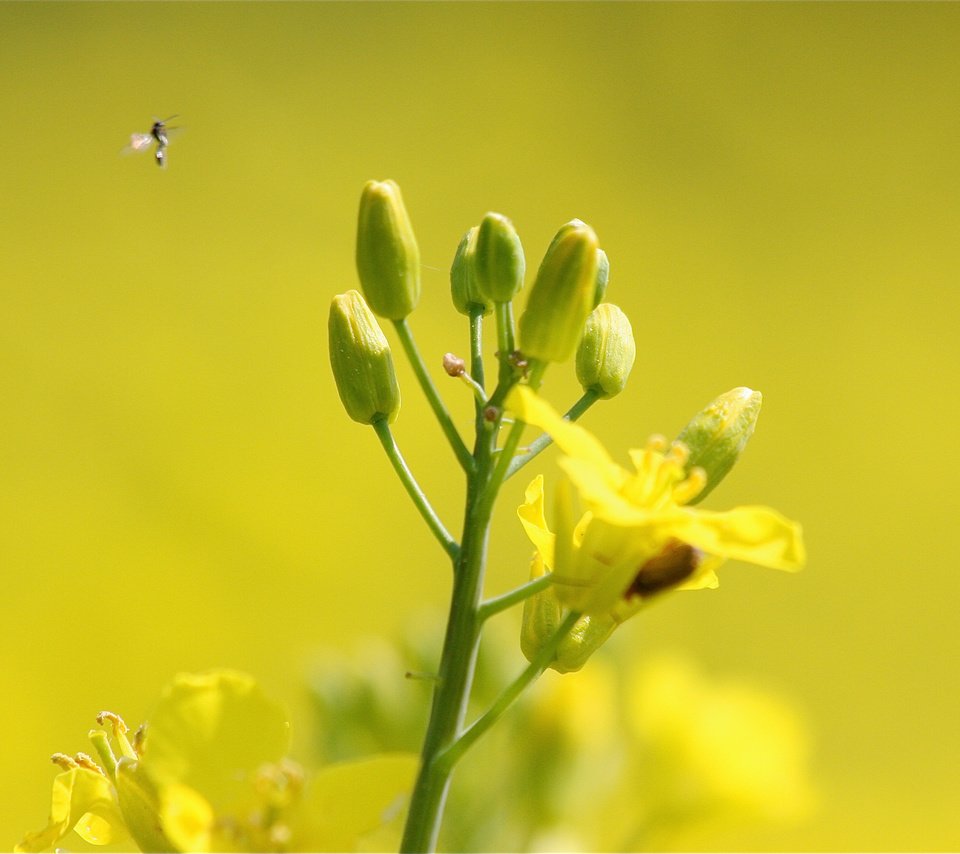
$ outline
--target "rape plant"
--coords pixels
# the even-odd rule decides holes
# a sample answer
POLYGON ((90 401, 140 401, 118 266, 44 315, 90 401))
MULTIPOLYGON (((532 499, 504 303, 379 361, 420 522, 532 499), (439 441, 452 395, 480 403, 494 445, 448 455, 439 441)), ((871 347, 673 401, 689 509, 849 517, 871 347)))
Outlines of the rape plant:
POLYGON ((307 774, 286 757, 288 726, 283 712, 263 696, 251 678, 230 671, 179 677, 166 689, 147 726, 131 739, 119 715, 103 712, 90 738, 98 756, 54 754, 58 766, 48 827, 24 837, 16 850, 43 851, 76 833, 85 841, 155 851, 353 850, 385 839, 376 833, 399 816, 397 795, 411 792, 401 844, 403 851, 434 851, 454 770, 466 752, 546 670, 578 671, 620 625, 668 590, 716 586, 718 566, 731 557, 782 570, 797 570, 805 561, 800 526, 767 507, 747 506, 721 512, 694 507, 731 469, 754 430, 761 403, 760 393, 741 387, 725 393, 692 419, 674 443, 657 436, 629 454, 633 468, 623 468, 589 432, 574 422, 594 405, 621 392, 637 353, 629 320, 619 308, 605 301, 610 266, 592 227, 577 219, 560 227, 545 253, 518 321, 513 308, 526 276, 525 254, 513 224, 502 214, 489 213, 463 236, 454 258, 450 280, 454 307, 469 320, 469 360, 444 355, 444 371, 468 384, 475 402, 472 440, 464 442, 428 372, 408 321, 420 298, 420 257, 414 233, 396 183, 370 181, 362 191, 355 256, 362 290, 335 296, 329 312, 330 359, 339 395, 350 418, 373 428, 398 477, 452 567, 452 591, 432 703, 419 755, 381 755, 307 774), (451 535, 406 463, 390 429, 401 409, 391 348, 376 317, 390 321, 466 483, 462 531, 451 535), (529 580, 497 598, 484 598, 484 578, 493 511, 504 484, 553 441, 560 447, 562 476, 554 491, 553 527, 546 521, 544 478, 531 480, 517 514, 535 549, 529 580), (530 665, 509 680, 474 720, 467 720, 481 635, 492 616, 523 604, 520 646, 530 665), (538 393, 548 367, 574 359, 583 394, 562 417, 538 393), (484 320, 493 315, 498 359, 489 384, 483 356, 484 320), (544 431, 526 445, 520 444, 526 424, 544 431))
POLYGON ((353 290, 332 300, 329 323, 331 362, 340 397, 353 420, 372 426, 404 487, 453 567, 450 606, 434 693, 402 842, 403 851, 434 850, 452 775, 461 757, 545 670, 578 671, 621 622, 642 610, 652 598, 671 589, 715 587, 718 567, 730 557, 781 570, 797 570, 805 561, 800 526, 767 507, 751 506, 718 512, 693 507, 731 469, 753 431, 761 403, 760 393, 742 387, 726 393, 696 416, 673 444, 655 436, 641 449, 631 451, 632 471, 619 466, 592 435, 574 422, 593 405, 622 391, 637 352, 628 319, 617 307, 604 302, 610 265, 592 228, 578 219, 561 226, 541 261, 519 322, 514 320, 514 302, 524 283, 526 261, 520 240, 508 218, 492 212, 462 237, 450 272, 453 305, 469 319, 469 362, 447 353, 444 370, 470 384, 475 398, 474 434, 469 447, 457 430, 420 355, 408 319, 420 300, 420 262, 416 239, 397 184, 369 181, 361 197, 357 242, 357 266, 363 295, 353 290), (462 532, 456 539, 446 528, 405 461, 389 427, 399 413, 400 395, 389 346, 374 316, 390 321, 467 483, 462 532), (543 478, 535 477, 518 512, 536 551, 530 580, 498 598, 484 599, 483 583, 493 510, 504 482, 553 441, 563 450, 563 477, 556 487, 554 531, 545 523, 543 478), (466 720, 481 632, 491 616, 524 602, 521 647, 530 663, 478 717, 466 720), (562 418, 538 393, 547 368, 574 358, 583 395, 562 418), (496 378, 489 393, 482 346, 484 318, 493 314, 497 346, 496 378), (519 444, 527 423, 545 431, 524 448, 519 444))

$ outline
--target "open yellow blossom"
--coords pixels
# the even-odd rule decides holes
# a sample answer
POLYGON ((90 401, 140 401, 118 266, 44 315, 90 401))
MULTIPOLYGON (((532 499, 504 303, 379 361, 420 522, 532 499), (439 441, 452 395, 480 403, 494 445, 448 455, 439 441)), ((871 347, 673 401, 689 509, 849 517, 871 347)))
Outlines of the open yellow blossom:
POLYGON ((96 720, 110 731, 92 730, 89 734, 103 766, 82 752, 74 758, 58 753, 52 759, 64 770, 55 780, 48 827, 25 836, 13 849, 19 852, 42 852, 69 840, 74 830, 84 842, 155 852, 356 850, 396 816, 416 773, 417 757, 411 754, 390 754, 329 766, 310 776, 284 755, 290 741, 285 711, 265 696, 251 676, 223 669, 200 674, 180 674, 165 690, 149 721, 131 741, 126 726, 118 715, 103 711, 96 720))
POLYGON ((550 532, 544 519, 542 478, 533 481, 518 512, 527 533, 553 574, 555 594, 566 608, 589 615, 609 614, 618 622, 634 614, 650 596, 666 589, 716 587, 715 570, 727 559, 737 559, 776 569, 795 571, 805 563, 801 527, 767 506, 742 506, 722 513, 686 506, 706 485, 702 470, 685 471, 688 451, 680 442, 669 447, 662 437, 653 437, 644 449, 629 451, 635 471, 626 470, 612 460, 600 442, 583 427, 565 420, 529 388, 520 385, 509 394, 505 405, 519 419, 546 431, 566 455, 559 462, 566 476, 556 492, 556 533, 550 532), (575 487, 585 511, 578 521, 571 484, 575 487))

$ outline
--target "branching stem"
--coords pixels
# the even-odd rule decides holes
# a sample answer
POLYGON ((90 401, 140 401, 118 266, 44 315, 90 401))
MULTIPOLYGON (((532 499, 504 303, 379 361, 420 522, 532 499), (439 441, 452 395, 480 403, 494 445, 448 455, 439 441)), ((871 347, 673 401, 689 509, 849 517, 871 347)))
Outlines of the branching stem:
POLYGON ((446 529, 423 492, 406 463, 394 439, 386 418, 381 418, 372 425, 394 469, 411 499, 432 532, 449 556, 455 560, 460 552, 460 546, 446 529))
POLYGON ((411 366, 428 401, 462 468, 469 474, 474 465, 474 460, 456 428, 422 359, 406 319, 394 320, 394 326, 411 366))

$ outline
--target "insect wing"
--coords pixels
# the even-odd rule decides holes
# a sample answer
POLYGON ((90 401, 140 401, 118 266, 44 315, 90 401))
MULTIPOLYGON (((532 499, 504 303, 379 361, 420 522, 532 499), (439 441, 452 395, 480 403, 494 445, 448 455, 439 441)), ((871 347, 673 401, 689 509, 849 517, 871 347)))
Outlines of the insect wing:
POLYGON ((152 134, 138 134, 131 134, 131 139, 130 146, 133 150, 138 151, 142 150, 150 146, 155 141, 152 134))
POLYGON ((127 154, 137 152, 141 152, 148 149, 155 141, 154 137, 150 134, 135 133, 131 135, 130 142, 121 152, 127 154))

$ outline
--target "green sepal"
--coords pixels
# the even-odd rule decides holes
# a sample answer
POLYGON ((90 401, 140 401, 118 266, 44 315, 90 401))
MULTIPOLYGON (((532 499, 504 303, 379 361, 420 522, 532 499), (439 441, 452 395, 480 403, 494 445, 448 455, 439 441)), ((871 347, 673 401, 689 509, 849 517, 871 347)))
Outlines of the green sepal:
POLYGON ((160 802, 156 786, 138 761, 122 756, 117 765, 116 787, 119 803, 127 829, 143 852, 169 852, 178 850, 171 842, 164 833, 160 817, 160 802))
POLYGON ((694 417, 683 429, 677 437, 677 441, 683 443, 690 452, 686 464, 687 472, 697 466, 706 473, 706 485, 688 504, 696 504, 714 489, 732 468, 741 455, 754 431, 762 403, 762 393, 744 387, 738 387, 721 395, 694 417))
POLYGON ((469 316, 479 310, 484 316, 492 312, 492 301, 483 296, 478 287, 476 273, 476 244, 479 227, 474 226, 464 234, 457 249, 450 271, 451 293, 454 306, 459 313, 469 316))
POLYGON ((597 248, 597 264, 596 287, 594 298, 593 307, 595 308, 603 302, 606 292, 609 280, 609 260, 604 250, 597 248))
POLYGON ((400 405, 400 393, 389 344, 372 313, 359 292, 352 290, 334 297, 331 304, 328 325, 330 360, 339 395, 349 416, 360 423, 370 424, 385 417, 390 423, 396 419, 400 405))
POLYGON ((599 397, 605 399, 619 394, 627 382, 636 357, 636 347, 631 325, 625 314, 615 305, 603 302, 593 310, 587 319, 576 357, 576 372, 578 380, 585 391, 593 391, 599 397))
POLYGON ((522 287, 525 270, 525 258, 519 237, 511 221, 500 213, 489 212, 482 219, 477 235, 475 257, 476 280, 479 291, 490 301, 496 303, 509 303, 522 287))
POLYGON ((561 228, 551 244, 540 266, 524 312, 519 321, 519 347, 525 357, 546 362, 564 362, 572 356, 579 342, 586 319, 593 307, 597 276, 597 238, 592 228, 581 221, 575 220, 561 228))
POLYGON ((420 256, 415 236, 397 184, 393 180, 367 182, 363 190, 359 211, 356 250, 356 265, 362 289, 370 308, 379 316, 393 320, 401 320, 411 313, 417 305, 420 297, 420 256))

